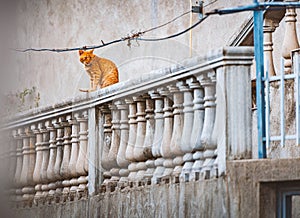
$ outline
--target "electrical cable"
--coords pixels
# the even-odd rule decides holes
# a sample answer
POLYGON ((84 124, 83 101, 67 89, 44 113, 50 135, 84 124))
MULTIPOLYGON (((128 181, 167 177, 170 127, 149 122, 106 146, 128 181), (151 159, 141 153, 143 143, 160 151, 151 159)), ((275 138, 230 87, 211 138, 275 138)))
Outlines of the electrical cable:
MULTIPOLYGON (((155 27, 149 29, 144 31, 137 32, 125 37, 105 43, 101 40, 102 44, 93 46, 85 46, 72 48, 58 49, 43 48, 39 49, 35 48, 19 49, 11 49, 18 52, 39 51, 59 52, 63 52, 79 50, 96 49, 124 41, 128 41, 129 47, 131 40, 142 41, 160 41, 169 39, 177 37, 191 30, 197 26, 201 23, 208 17, 211 15, 219 14, 219 15, 235 13, 243 11, 264 10, 270 7, 274 8, 291 6, 296 7, 300 7, 299 2, 263 2, 245 6, 242 6, 235 8, 216 9, 208 12, 204 14, 203 18, 188 28, 178 33, 169 36, 158 38, 143 38, 140 36, 146 33, 153 31, 157 29, 165 26, 171 23, 187 14, 191 12, 191 10, 184 13, 174 18, 170 21, 155 27)), ((216 2, 218 0, 215 0, 203 6, 206 7, 216 2)))
MULTIPOLYGON (((133 34, 126 37, 123 37, 120 39, 115 40, 105 43, 101 40, 102 44, 100 45, 90 46, 86 46, 70 48, 55 49, 49 48, 43 48, 39 49, 37 48, 17 49, 12 49, 13 51, 22 52, 34 51, 37 52, 47 52, 45 51, 51 52, 55 52, 59 53, 63 52, 79 50, 83 50, 96 49, 104 47, 110 45, 124 41, 128 41, 128 45, 130 45, 130 40, 138 40, 140 36, 148 32, 150 32, 156 30, 174 22, 175 21, 180 18, 187 14, 191 13, 191 10, 188 11, 180 15, 165 23, 160 25, 146 30, 141 32, 133 33, 133 34)), ((144 39, 146 40, 141 39, 141 41, 151 41, 148 39, 144 39)), ((180 35, 186 32, 185 30, 184 32, 180 34, 180 35)), ((191 29, 189 27, 189 29, 187 31, 191 29)))
POLYGON ((205 7, 210 6, 211 5, 218 1, 219 0, 215 0, 211 2, 206 4, 207 5, 202 6, 205 7))
POLYGON ((153 31, 160 28, 165 26, 184 16, 185 15, 191 13, 189 12, 193 12, 190 10, 176 17, 168 22, 167 22, 163 24, 149 29, 142 32, 143 34, 148 32, 153 31))
POLYGON ((124 41, 123 39, 119 39, 106 43, 102 42, 102 45, 90 46, 76 47, 72 48, 58 49, 42 48, 40 49, 34 48, 20 49, 11 49, 18 52, 25 52, 32 51, 43 52, 47 51, 52 52, 57 52, 57 53, 69 51, 81 50, 85 50, 101 48, 112 44, 118 43, 124 41))
POLYGON ((204 17, 190 27, 178 33, 168 36, 160 38, 136 38, 136 40, 141 41, 160 41, 169 39, 177 37, 189 31, 197 26, 201 23, 208 17, 211 15, 205 15, 204 17))

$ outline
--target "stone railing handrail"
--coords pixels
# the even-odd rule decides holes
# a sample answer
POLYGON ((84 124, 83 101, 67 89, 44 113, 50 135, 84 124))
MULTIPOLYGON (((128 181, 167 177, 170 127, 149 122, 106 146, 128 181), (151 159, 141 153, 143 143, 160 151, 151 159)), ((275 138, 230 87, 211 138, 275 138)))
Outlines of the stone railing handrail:
POLYGON ((238 60, 240 64, 243 64, 243 59, 247 65, 249 61, 249 57, 244 55, 252 51, 252 47, 244 47, 243 51, 234 47, 226 47, 221 49, 212 51, 205 56, 191 58, 186 60, 162 69, 154 70, 149 73, 143 74, 137 79, 131 79, 96 91, 88 94, 80 93, 75 97, 61 101, 52 105, 30 109, 30 110, 18 113, 12 116, 7 116, 3 121, 3 129, 15 128, 27 124, 55 117, 59 115, 77 111, 85 109, 108 102, 112 100, 120 98, 156 87, 169 82, 186 77, 211 69, 219 67, 223 65, 229 65, 234 64, 238 60))
POLYGON ((49 107, 40 108, 18 114, 8 120, 1 130, 8 133, 9 139, 5 144, 9 149, 9 153, 3 156, 9 159, 12 177, 11 182, 15 185, 11 191, 14 200, 18 202, 30 202, 39 203, 64 201, 88 195, 93 195, 100 190, 112 191, 117 187, 129 187, 133 184, 187 181, 212 178, 224 175, 226 167, 226 159, 236 159, 251 158, 251 95, 250 74, 253 56, 253 47, 226 47, 209 53, 204 57, 196 57, 164 69, 153 71, 149 74, 142 74, 139 78, 122 82, 92 93, 79 95, 74 99, 49 107))

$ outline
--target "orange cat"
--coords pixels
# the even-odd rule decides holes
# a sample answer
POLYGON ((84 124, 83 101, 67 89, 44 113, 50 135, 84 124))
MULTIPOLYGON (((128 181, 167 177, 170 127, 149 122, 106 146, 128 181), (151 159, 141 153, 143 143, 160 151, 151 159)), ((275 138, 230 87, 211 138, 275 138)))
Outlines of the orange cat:
POLYGON ((95 91, 98 87, 103 88, 108 86, 119 82, 118 75, 118 70, 115 64, 111 61, 107 59, 103 58, 101 58, 93 54, 93 50, 87 51, 79 50, 80 60, 85 66, 85 70, 86 70, 90 78, 90 89, 86 90, 87 89, 79 89, 80 91, 85 92, 90 92, 95 91))

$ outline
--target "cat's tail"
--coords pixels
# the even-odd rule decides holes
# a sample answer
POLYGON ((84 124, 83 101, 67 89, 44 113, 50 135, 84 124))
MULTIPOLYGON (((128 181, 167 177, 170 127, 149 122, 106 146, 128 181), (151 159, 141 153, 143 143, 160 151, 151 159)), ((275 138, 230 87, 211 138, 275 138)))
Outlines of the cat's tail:
POLYGON ((79 91, 84 92, 91 92, 93 90, 85 89, 80 88, 79 91))

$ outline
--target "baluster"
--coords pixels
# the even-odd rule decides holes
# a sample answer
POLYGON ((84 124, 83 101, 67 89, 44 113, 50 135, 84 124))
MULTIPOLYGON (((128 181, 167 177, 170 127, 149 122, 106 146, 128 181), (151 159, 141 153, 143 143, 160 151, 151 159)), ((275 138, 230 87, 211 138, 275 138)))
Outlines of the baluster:
POLYGON ((112 131, 111 146, 108 155, 109 164, 111 179, 109 179, 113 182, 115 182, 119 180, 119 167, 117 163, 117 156, 119 148, 120 142, 120 112, 114 104, 110 104, 109 107, 111 111, 112 115, 112 131))
POLYGON ((14 138, 14 137, 17 133, 16 130, 14 130, 11 132, 10 139, 10 153, 9 170, 8 180, 9 184, 9 200, 12 201, 14 200, 15 196, 15 190, 16 192, 14 185, 14 179, 16 170, 17 162, 16 149, 17 151, 17 142, 14 138))
POLYGON ((14 176, 14 183, 16 188, 15 192, 16 194, 16 198, 15 198, 17 202, 22 200, 22 189, 20 181, 20 177, 22 169, 22 164, 23 158, 22 149, 23 141, 22 139, 23 131, 20 127, 20 129, 18 129, 14 136, 14 139, 15 137, 17 143, 16 154, 17 159, 15 175, 14 176))
POLYGON ((145 171, 144 177, 146 180, 146 182, 151 182, 151 179, 153 175, 155 167, 153 157, 152 150, 154 135, 155 124, 154 115, 154 108, 153 101, 150 97, 148 93, 143 96, 145 98, 146 102, 146 110, 145 108, 146 116, 145 115, 146 123, 146 131, 143 148, 144 146, 144 153, 147 159, 145 163, 147 168, 146 173, 145 171))
POLYGON ((193 128, 194 117, 193 102, 193 95, 192 91, 188 85, 188 84, 185 83, 180 86, 179 87, 180 91, 183 92, 184 98, 183 105, 184 121, 182 133, 181 144, 181 150, 185 153, 183 157, 184 165, 182 169, 182 171, 180 175, 180 179, 183 181, 188 181, 193 163, 193 156, 192 151, 193 149, 191 143, 191 136, 193 128))
MULTIPOLYGON (((285 17, 286 26, 285 31, 282 48, 282 55, 285 60, 284 64, 285 72, 286 73, 290 73, 291 71, 292 62, 291 57, 291 51, 297 48, 299 48, 299 46, 296 29, 296 20, 297 22, 296 15, 297 17, 296 11, 294 7, 287 7, 285 17)), ((298 2, 298 0, 286 0, 286 2, 298 2)))
POLYGON ((155 169, 153 173, 153 176, 151 180, 152 183, 155 184, 159 182, 159 177, 161 177, 164 171, 163 162, 164 162, 164 158, 162 158, 161 151, 161 146, 163 134, 164 124, 163 109, 164 101, 162 96, 156 91, 150 91, 149 94, 151 97, 155 102, 155 111, 154 109, 155 117, 154 115, 155 123, 155 128, 153 140, 152 153, 155 159, 155 169))
POLYGON ((5 178, 3 178, 3 196, 6 197, 11 200, 10 198, 11 198, 10 194, 12 181, 12 175, 10 170, 14 171, 14 167, 12 166, 10 166, 12 158, 11 154, 12 150, 12 146, 14 148, 12 137, 12 131, 10 130, 6 130, 8 131, 0 131, 1 138, 0 136, 1 143, 4 147, 3 151, 4 153, 3 160, 1 168, 1 173, 4 174, 5 172, 5 178))
POLYGON ((54 125, 55 129, 57 130, 56 146, 56 155, 54 169, 54 177, 56 181, 55 186, 55 193, 54 191, 49 193, 51 198, 53 194, 56 202, 57 202, 60 200, 62 193, 63 187, 62 182, 63 178, 61 174, 60 173, 61 166, 63 155, 64 127, 63 128, 65 121, 65 117, 59 117, 57 121, 54 125))
POLYGON ((106 184, 107 184, 110 178, 111 178, 110 171, 108 155, 110 149, 111 143, 111 132, 112 134, 111 125, 111 115, 110 111, 107 106, 108 105, 103 105, 105 106, 100 107, 101 115, 102 113, 104 117, 103 130, 103 146, 101 160, 101 165, 105 171, 104 171, 103 175, 104 179, 103 183, 106 184))
POLYGON ((30 186, 27 193, 28 193, 28 199, 31 201, 29 202, 33 202, 35 191, 33 176, 35 167, 36 159, 36 136, 34 133, 35 128, 36 130, 36 125, 32 124, 31 127, 30 131, 28 133, 30 138, 29 141, 29 168, 27 181, 30 186))
POLYGON ((163 88, 159 89, 159 93, 164 97, 164 109, 163 107, 164 115, 164 125, 163 136, 161 146, 161 152, 162 156, 164 159, 163 165, 165 169, 163 174, 162 177, 166 178, 172 174, 173 170, 173 162, 170 145, 172 135, 173 127, 173 122, 172 103, 173 105, 172 97, 167 89, 163 88))
POLYGON ((72 116, 68 115, 65 122, 63 122, 64 129, 64 133, 63 140, 64 138, 63 145, 63 156, 61 164, 60 174, 61 174, 63 179, 62 184, 63 188, 62 193, 63 201, 65 201, 68 197, 70 189, 70 182, 69 178, 70 178, 69 166, 71 150, 71 126, 69 122, 72 116))
POLYGON ((273 58, 273 39, 272 35, 275 30, 278 26, 278 21, 273 20, 275 19, 265 18, 264 21, 263 29, 264 35, 264 59, 265 63, 264 64, 267 68, 270 76, 274 76, 276 75, 273 58))
POLYGON ((120 110, 121 115, 120 124, 120 145, 117 156, 117 163, 120 168, 120 169, 119 173, 121 177, 119 181, 119 182, 123 183, 128 181, 129 170, 128 169, 129 162, 125 157, 126 150, 128 142, 129 133, 128 120, 128 105, 126 105, 124 101, 120 100, 115 102, 116 105, 118 110, 120 110))
POLYGON ((49 181, 48 187, 49 191, 48 194, 49 202, 51 202, 54 198, 56 186, 55 181, 56 183, 55 172, 55 165, 57 154, 57 140, 56 142, 57 136, 57 131, 55 127, 55 125, 57 121, 56 119, 53 119, 51 125, 48 126, 48 130, 50 131, 50 135, 49 144, 50 142, 49 149, 49 162, 47 170, 47 177, 49 181))
POLYGON ((50 127, 50 122, 46 120, 45 125, 46 128, 43 128, 40 130, 42 134, 42 147, 41 145, 42 153, 42 157, 41 176, 41 180, 42 184, 41 188, 43 197, 44 198, 47 196, 48 192, 48 184, 47 171, 49 159, 49 144, 50 136, 48 128, 50 127))
MULTIPOLYGON (((9 193, 10 195, 10 183, 9 172, 10 156, 10 152, 11 138, 10 131, 8 130, 2 131, 4 130, 0 130, 0 145, 2 145, 2 148, 0 162, 1 163, 0 167, 0 171, 1 175, 5 175, 5 177, 3 178, 1 178, 2 184, 2 197, 3 199, 8 198, 10 198, 9 193)), ((23 198, 24 200, 24 195, 23 198)))
POLYGON ((128 177, 129 181, 134 181, 136 176, 136 167, 137 163, 133 162, 136 161, 134 157, 134 147, 136 139, 137 126, 136 115, 136 105, 132 98, 128 98, 124 100, 129 106, 129 116, 128 114, 129 122, 129 133, 128 144, 126 150, 125 156, 127 160, 131 162, 128 167, 129 173, 128 177))
POLYGON ((139 97, 133 97, 133 99, 136 103, 137 107, 137 114, 136 112, 137 120, 136 118, 137 124, 137 128, 136 139, 133 152, 134 154, 134 159, 138 162, 136 166, 137 173, 135 179, 136 181, 140 181, 143 179, 145 172, 147 168, 145 162, 148 159, 145 155, 144 143, 146 131, 146 123, 145 114, 146 116, 145 109, 145 99, 141 96, 137 96, 139 97))
MULTIPOLYGON (((85 115, 86 117, 86 149, 84 159, 84 169, 86 173, 85 180, 86 178, 86 183, 83 185, 81 185, 81 188, 84 187, 86 192, 88 189, 88 176, 89 164, 88 147, 88 130, 89 132, 88 127, 88 114, 87 111, 85 115)), ((87 192, 86 193, 87 195, 87 192)))
POLYGON ((216 96, 215 98, 216 90, 216 85, 215 72, 210 72, 212 73, 208 73, 207 77, 205 77, 201 80, 201 84, 204 88, 205 95, 204 100, 205 115, 202 134, 201 137, 201 142, 204 146, 204 151, 203 155, 205 159, 201 171, 201 179, 205 179, 210 177, 210 172, 212 169, 214 163, 215 157, 215 150, 217 147, 217 145, 211 141, 211 138, 214 126, 215 121, 216 105, 216 96))
POLYGON ((183 94, 182 94, 177 86, 182 86, 184 82, 180 81, 175 85, 168 86, 169 90, 173 95, 174 102, 173 107, 173 115, 174 119, 173 126, 173 131, 171 139, 170 148, 172 156, 175 157, 173 161, 173 165, 175 166, 173 173, 172 173, 175 178, 178 178, 180 174, 182 169, 183 159, 183 152, 181 149, 181 141, 183 125, 183 94))
POLYGON ((70 121, 71 126, 72 124, 71 130, 72 134, 71 135, 71 150, 69 166, 68 166, 70 174, 70 179, 71 177, 70 184, 70 189, 71 197, 74 198, 77 191, 78 185, 78 179, 79 175, 77 171, 76 164, 77 166, 79 147, 79 124, 77 120, 79 114, 77 113, 76 112, 70 121))
POLYGON ((24 197, 25 194, 27 193, 23 191, 24 187, 25 189, 28 185, 27 184, 27 178, 29 159, 28 151, 29 149, 29 138, 26 132, 28 132, 28 127, 27 127, 24 129, 25 131, 22 130, 22 132, 20 135, 20 136, 22 139, 22 145, 23 143, 22 152, 23 159, 22 164, 22 168, 21 170, 19 180, 20 178, 19 184, 20 182, 20 187, 23 187, 22 191, 23 196, 22 199, 23 200, 25 200, 24 197))
POLYGON ((33 176, 33 180, 36 185, 35 186, 35 194, 34 198, 36 205, 42 196, 41 188, 42 184, 41 170, 43 158, 43 141, 42 128, 44 128, 42 123, 39 123, 37 127, 33 131, 36 136, 36 148, 35 146, 36 154, 36 159, 33 176))
POLYGON ((79 183, 78 192, 80 198, 84 193, 85 195, 87 190, 87 186, 88 178, 87 180, 88 170, 87 162, 88 160, 87 154, 88 144, 88 136, 87 138, 88 132, 88 127, 87 118, 88 116, 87 111, 83 111, 81 116, 79 116, 77 120, 78 120, 80 129, 79 136, 79 149, 78 160, 76 165, 76 169, 77 169, 80 176, 78 179, 78 185, 79 183))
POLYGON ((35 190, 34 189, 33 176, 35 161, 35 143, 36 139, 34 133, 33 135, 32 129, 35 129, 35 125, 32 125, 30 130, 29 126, 25 131, 26 135, 26 136, 23 140, 23 167, 21 175, 21 181, 25 187, 22 190, 23 195, 23 199, 30 205, 34 197, 35 190))
POLYGON ((191 145, 193 149, 194 152, 193 157, 194 163, 192 167, 192 172, 190 175, 190 179, 191 181, 196 180, 198 179, 199 175, 203 162, 203 157, 204 159, 203 153, 204 147, 202 143, 201 142, 201 136, 203 128, 204 118, 204 91, 197 80, 195 78, 190 84, 190 88, 193 89, 194 95, 194 102, 193 100, 194 106, 193 108, 194 112, 194 117, 193 128, 191 136, 191 145))

